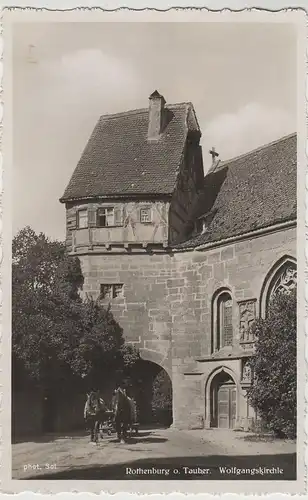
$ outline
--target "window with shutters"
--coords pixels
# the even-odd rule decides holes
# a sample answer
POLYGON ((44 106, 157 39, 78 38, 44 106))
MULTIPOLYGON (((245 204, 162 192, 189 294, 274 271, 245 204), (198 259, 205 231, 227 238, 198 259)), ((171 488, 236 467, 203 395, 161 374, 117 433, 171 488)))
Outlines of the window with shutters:
POLYGON ((222 291, 214 297, 212 310, 213 316, 213 324, 214 328, 213 335, 213 344, 212 351, 217 351, 223 348, 228 346, 232 346, 233 342, 233 302, 231 294, 227 291, 222 291))
POLYGON ((123 224, 122 219, 122 209, 117 207, 103 207, 98 209, 97 216, 97 226, 99 227, 103 227, 120 226, 123 224))
POLYGON ((140 222, 143 223, 150 223, 151 221, 151 208, 149 207, 144 207, 140 208, 140 222))
POLYGON ((88 226, 88 213, 87 209, 77 210, 77 228, 81 228, 80 229, 89 227, 88 226))
POLYGON ((92 207, 89 207, 88 210, 88 223, 89 227, 96 227, 96 209, 92 207))

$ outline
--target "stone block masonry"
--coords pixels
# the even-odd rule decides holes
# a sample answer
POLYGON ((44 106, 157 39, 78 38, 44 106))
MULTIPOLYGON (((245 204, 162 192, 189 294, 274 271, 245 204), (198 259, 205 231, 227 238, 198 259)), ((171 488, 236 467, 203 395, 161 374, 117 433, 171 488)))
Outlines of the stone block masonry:
MULTIPOLYGON (((214 294, 221 289, 229 289, 233 300, 233 314, 232 318, 234 339, 239 339, 239 322, 238 301, 255 298, 257 315, 260 307, 261 290, 267 274, 277 261, 286 255, 296 258, 296 228, 290 228, 235 243, 202 251, 197 251, 156 254, 89 254, 80 256, 85 279, 84 292, 91 294, 95 299, 99 296, 101 284, 123 284, 123 294, 110 300, 113 313, 123 329, 126 340, 133 343, 140 348, 144 359, 153 359, 171 374, 173 386, 174 425, 186 428, 198 426, 205 418, 205 375, 211 373, 211 361, 199 362, 199 357, 211 357, 213 328, 212 303, 214 294), (187 370, 197 373, 192 377, 185 374, 187 370), (190 411, 193 400, 194 411, 190 411)), ((221 359, 220 366, 227 366, 227 362, 221 359)), ((238 380, 241 375, 237 373, 238 380)))

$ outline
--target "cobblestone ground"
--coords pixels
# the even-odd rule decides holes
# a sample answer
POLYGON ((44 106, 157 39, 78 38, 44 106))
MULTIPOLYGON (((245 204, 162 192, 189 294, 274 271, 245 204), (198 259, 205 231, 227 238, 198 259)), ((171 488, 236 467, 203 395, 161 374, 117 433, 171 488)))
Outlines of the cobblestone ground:
POLYGON ((131 437, 126 444, 117 443, 114 435, 104 438, 97 446, 89 444, 89 438, 84 434, 68 436, 46 436, 36 440, 31 440, 13 445, 12 479, 161 479, 255 479, 269 480, 278 479, 296 479, 296 447, 295 442, 262 440, 251 434, 217 430, 180 431, 169 429, 157 429, 155 430, 141 430, 139 435, 131 437))

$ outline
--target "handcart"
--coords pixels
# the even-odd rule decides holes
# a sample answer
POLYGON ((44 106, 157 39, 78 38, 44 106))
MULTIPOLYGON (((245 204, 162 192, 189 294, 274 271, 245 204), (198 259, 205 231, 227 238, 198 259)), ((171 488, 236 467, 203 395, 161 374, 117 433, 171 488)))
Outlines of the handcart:
POLYGON ((133 434, 138 435, 139 429, 139 423, 135 422, 133 422, 130 427, 129 432, 131 434, 133 434))

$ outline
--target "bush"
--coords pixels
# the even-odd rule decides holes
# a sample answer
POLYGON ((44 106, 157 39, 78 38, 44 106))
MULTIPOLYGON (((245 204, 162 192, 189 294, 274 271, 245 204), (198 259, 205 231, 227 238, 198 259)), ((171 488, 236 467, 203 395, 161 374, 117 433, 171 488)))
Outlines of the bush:
POLYGON ((297 326, 296 303, 296 290, 289 295, 280 294, 270 303, 267 319, 258 319, 253 327, 256 338, 256 353, 249 363, 252 369, 253 379, 252 387, 248 392, 248 398, 252 406, 269 430, 279 437, 295 438, 296 434, 297 374, 296 370, 297 362, 296 348, 297 326))

